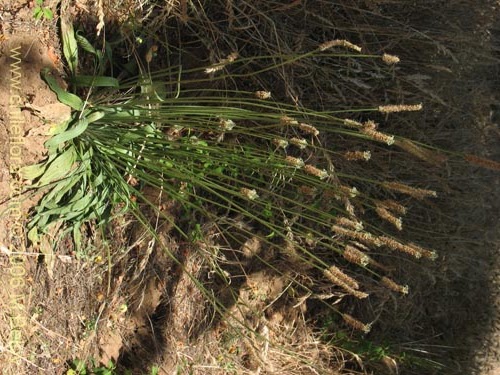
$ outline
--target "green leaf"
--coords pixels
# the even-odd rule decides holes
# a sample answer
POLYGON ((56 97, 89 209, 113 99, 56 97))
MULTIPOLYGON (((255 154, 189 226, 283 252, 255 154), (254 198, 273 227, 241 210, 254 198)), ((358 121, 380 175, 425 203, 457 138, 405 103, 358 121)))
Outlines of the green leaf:
POLYGON ((77 125, 64 132, 53 137, 46 142, 45 143, 45 147, 49 149, 59 146, 61 144, 79 136, 87 129, 89 123, 86 118, 81 118, 77 123, 77 125))
POLYGON ((75 36, 77 42, 80 47, 84 50, 95 55, 97 55, 97 51, 95 49, 87 39, 83 36, 78 33, 76 33, 75 36))
POLYGON ((84 103, 79 97, 62 89, 57 82, 54 77, 51 76, 48 72, 48 70, 45 70, 43 76, 44 78, 51 89, 53 91, 56 93, 58 100, 62 103, 67 105, 76 110, 80 111, 83 109, 84 103))
POLYGON ((78 62, 78 46, 75 37, 74 29, 72 23, 65 17, 61 17, 61 30, 63 49, 63 53, 68 64, 69 69, 72 75, 75 75, 76 73, 78 62))
POLYGON ((50 163, 38 182, 37 182, 36 186, 43 186, 49 183, 60 179, 66 175, 71 169, 76 159, 76 152, 73 146, 68 149, 58 156, 50 163))
POLYGON ((48 8, 43 8, 43 13, 44 17, 48 20, 52 20, 53 18, 53 12, 48 8))
POLYGON ((33 180, 39 177, 43 174, 47 167, 48 163, 54 159, 56 155, 51 155, 48 160, 44 161, 44 162, 32 165, 25 166, 20 169, 20 173, 23 179, 28 180, 33 180))
POLYGON ((80 75, 72 78, 72 83, 77 86, 86 87, 119 87, 119 82, 116 78, 105 76, 96 76, 84 75, 80 75))
POLYGON ((34 7, 33 13, 33 17, 37 20, 41 19, 43 13, 41 8, 40 7, 36 7, 35 9, 34 7))

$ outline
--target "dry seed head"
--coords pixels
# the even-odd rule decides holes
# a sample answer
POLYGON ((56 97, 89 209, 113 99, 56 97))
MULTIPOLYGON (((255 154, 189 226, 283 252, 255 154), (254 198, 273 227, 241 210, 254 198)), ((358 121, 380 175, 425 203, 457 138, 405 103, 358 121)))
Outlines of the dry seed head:
POLYGON ((406 295, 409 293, 409 289, 408 285, 401 285, 395 282, 391 279, 387 277, 383 276, 381 280, 381 283, 389 289, 396 292, 406 295))
POLYGON ((285 159, 286 162, 296 168, 302 168, 304 165, 304 161, 300 158, 296 158, 291 156, 287 156, 285 159))
POLYGON ((233 52, 229 54, 225 60, 228 62, 234 62, 239 56, 238 52, 233 52))
POLYGON ((342 47, 353 50, 359 52, 361 52, 362 48, 346 40, 340 40, 336 39, 338 40, 333 40, 322 43, 318 48, 320 51, 324 51, 331 48, 336 47, 342 47))
POLYGON ((345 199, 345 209, 348 214, 353 217, 355 217, 355 212, 353 204, 347 199, 345 199))
POLYGON ((342 317, 345 322, 350 326, 355 329, 363 332, 366 334, 370 332, 371 330, 371 324, 365 324, 354 318, 351 315, 347 314, 342 314, 342 317))
POLYGON ((313 135, 314 136, 318 136, 319 134, 319 130, 315 127, 311 125, 304 123, 300 123, 299 127, 304 133, 313 135))
POLYGON ((301 185, 298 190, 299 190, 300 193, 307 196, 313 196, 317 194, 317 190, 316 188, 304 185, 301 185))
POLYGON ((285 148, 288 147, 289 144, 287 140, 281 139, 275 139, 271 142, 273 142, 273 144, 279 148, 287 149, 285 148))
POLYGON ((294 137, 290 139, 290 143, 300 149, 305 149, 308 145, 307 140, 300 138, 298 138, 294 137))
POLYGON ((499 162, 492 160, 483 158, 470 154, 466 154, 464 157, 465 160, 471 164, 474 165, 492 170, 500 171, 500 162, 499 162))
POLYGON ((298 121, 291 117, 285 115, 280 118, 280 124, 283 126, 295 126, 299 124, 298 121))
POLYGON ((361 132, 369 137, 374 140, 377 141, 390 145, 394 144, 395 140, 394 136, 385 134, 381 132, 379 132, 370 128, 363 128, 362 127, 361 132))
POLYGON ((371 152, 369 151, 348 151, 343 154, 344 158, 349 161, 358 161, 360 160, 369 161, 371 157, 371 152))
POLYGON ((405 139, 398 139, 395 143, 395 145, 401 148, 407 152, 425 161, 434 165, 439 165, 443 163, 449 159, 442 154, 434 151, 429 150, 419 146, 413 142, 409 140, 405 139))
POLYGON ((235 61, 238 57, 239 56, 237 52, 233 52, 226 57, 228 58, 223 59, 218 63, 212 66, 205 69, 205 73, 207 74, 214 73, 223 69, 226 65, 235 61))
POLYGON ((404 215, 408 212, 407 211, 406 207, 405 207, 399 203, 393 200, 388 199, 388 200, 381 201, 377 201, 376 203, 377 207, 382 207, 388 210, 398 214, 400 215, 404 215))
POLYGON ((357 188, 355 187, 349 187, 344 185, 340 185, 339 188, 342 193, 347 196, 351 198, 354 198, 358 196, 359 192, 357 188))
POLYGON ((255 189, 241 188, 240 191, 241 194, 248 199, 253 200, 257 199, 259 197, 255 189))
POLYGON ((353 246, 349 245, 346 245, 343 253, 343 257, 348 261, 355 264, 365 267, 370 263, 370 257, 358 249, 353 246))
MULTIPOLYGON (((334 284, 340 287, 345 290, 345 291, 351 295, 355 296, 356 298, 363 299, 369 296, 368 295, 368 294, 360 291, 354 288, 337 275, 336 274, 331 272, 328 268, 323 271, 324 276, 334 284)), ((350 276, 348 276, 344 274, 344 276, 348 277, 350 276)))
POLYGON ((356 231, 360 231, 364 230, 363 223, 359 221, 355 221, 345 217, 337 217, 335 221, 339 225, 349 229, 352 229, 356 231))
POLYGON ((383 105, 378 107, 378 111, 382 113, 390 113, 403 112, 420 111, 423 107, 421 103, 420 104, 412 105, 383 105))
POLYGON ((430 259, 430 260, 435 261, 438 257, 438 255, 436 251, 433 251, 425 249, 413 243, 409 243, 408 246, 410 246, 421 253, 422 257, 430 259))
POLYGON ((356 290, 359 289, 359 285, 357 281, 351 277, 346 274, 337 267, 332 265, 327 271, 328 276, 335 278, 340 280, 351 288, 356 290))
POLYGON ((241 249, 241 250, 246 258, 250 258, 256 255, 260 252, 262 248, 262 244, 260 239, 258 237, 254 236, 246 241, 243 245, 241 249))
POLYGON ((325 169, 321 170, 311 165, 307 164, 308 165, 305 165, 304 169, 306 173, 314 176, 317 177, 322 180, 327 178, 329 176, 327 171, 325 169))
POLYGON ((271 98, 271 92, 267 91, 256 91, 254 94, 256 98, 264 100, 271 98))
POLYGON ((394 65, 400 62, 400 58, 394 55, 392 55, 384 53, 382 56, 382 61, 388 65, 394 65))
POLYGON ((357 121, 350 119, 344 119, 343 122, 344 125, 353 128, 362 128, 364 125, 361 123, 357 121))
POLYGON ((380 240, 376 237, 374 237, 371 233, 367 232, 358 231, 347 229, 337 225, 333 225, 331 229, 336 234, 347 237, 351 239, 357 240, 361 242, 369 245, 373 245, 378 247, 382 244, 380 240))
POLYGON ((378 206, 377 208, 376 206, 376 211, 379 217, 385 220, 396 227, 400 232, 403 228, 402 227, 402 218, 395 217, 393 214, 383 207, 378 206))
POLYGON ((408 254, 412 256, 417 259, 421 258, 422 254, 419 249, 410 245, 403 244, 391 238, 384 236, 382 236, 377 239, 382 243, 382 244, 393 250, 403 252, 408 254))
POLYGON ((372 120, 367 120, 369 121, 364 122, 363 127, 364 129, 368 129, 375 130, 378 128, 378 124, 372 120))
POLYGON ((395 182, 385 182, 381 184, 384 188, 408 195, 414 198, 421 200, 430 197, 437 197, 437 193, 435 191, 431 190, 416 188, 401 183, 395 182))
POLYGON ((220 126, 222 130, 226 131, 230 131, 231 130, 235 127, 235 123, 232 120, 228 119, 223 119, 221 118, 219 122, 219 126, 220 126))

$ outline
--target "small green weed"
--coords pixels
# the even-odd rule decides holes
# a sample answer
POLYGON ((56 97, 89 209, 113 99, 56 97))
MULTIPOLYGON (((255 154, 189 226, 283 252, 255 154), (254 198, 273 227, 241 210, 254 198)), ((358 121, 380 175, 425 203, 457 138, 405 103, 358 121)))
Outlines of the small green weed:
POLYGON ((33 10, 33 16, 35 20, 41 20, 42 18, 48 20, 52 20, 54 16, 53 11, 49 8, 44 6, 44 0, 35 0, 35 7, 33 10))

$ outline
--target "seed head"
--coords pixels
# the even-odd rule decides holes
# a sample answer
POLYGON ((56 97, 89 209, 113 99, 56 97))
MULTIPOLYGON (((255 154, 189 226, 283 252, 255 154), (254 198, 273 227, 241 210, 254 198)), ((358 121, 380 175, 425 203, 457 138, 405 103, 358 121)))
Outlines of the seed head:
POLYGON ((296 158, 291 156, 287 156, 285 159, 286 162, 296 168, 301 168, 305 165, 303 160, 300 158, 296 158))
POLYGON ((421 200, 430 197, 437 197, 436 191, 424 189, 416 188, 401 183, 395 182, 385 182, 381 185, 387 189, 411 196, 412 197, 421 200))
POLYGON ((371 324, 365 324, 356 319, 350 315, 348 314, 342 314, 342 317, 345 322, 350 326, 355 329, 363 332, 366 334, 370 332, 371 330, 371 324))
POLYGON ((300 149, 305 149, 308 145, 307 140, 305 139, 293 137, 293 138, 290 139, 290 143, 300 149))
POLYGON ((254 200, 258 198, 259 197, 255 189, 241 188, 240 191, 241 194, 245 197, 250 200, 254 200))
POLYGON ((353 50, 357 52, 361 52, 362 48, 346 40, 340 40, 336 39, 338 40, 334 40, 328 41, 323 43, 318 47, 319 51, 324 51, 334 47, 342 47, 353 50))
POLYGON ((295 126, 299 124, 298 121, 291 117, 285 115, 280 118, 280 124, 283 126, 295 126))
POLYGON ((318 136, 319 134, 319 130, 315 127, 311 125, 304 123, 300 123, 299 127, 304 133, 313 135, 314 136, 318 136))
POLYGON ((353 128, 362 128, 364 125, 361 123, 357 121, 350 119, 344 119, 343 122, 344 125, 353 128))
POLYGON ((389 289, 396 292, 406 295, 409 293, 409 289, 408 285, 401 285, 395 282, 391 279, 387 277, 383 276, 381 280, 381 283, 389 289))
POLYGON ((307 164, 308 165, 305 165, 304 169, 306 173, 317 177, 322 180, 327 178, 329 176, 327 171, 325 169, 321 170, 311 165, 307 164))
POLYGON ((371 152, 369 151, 348 151, 343 154, 343 155, 346 160, 351 161, 358 161, 360 160, 369 161, 371 157, 371 152))
POLYGON ((378 111, 382 113, 392 113, 401 112, 420 111, 423 107, 421 103, 420 104, 412 105, 386 105, 380 106, 378 107, 378 111))
POLYGON ((400 62, 400 58, 394 55, 392 55, 384 53, 382 56, 382 61, 388 65, 394 65, 400 62))
POLYGON ((273 144, 279 148, 287 149, 285 148, 287 148, 289 144, 287 140, 281 139, 275 139, 271 142, 273 142, 273 144))
POLYGON ((264 100, 271 98, 271 92, 265 91, 256 91, 254 94, 256 98, 264 100))
POLYGON ((219 124, 219 125, 224 131, 228 131, 232 130, 235 126, 235 124, 232 120, 228 119, 220 119, 219 124))
POLYGON ((346 245, 343 254, 342 254, 345 259, 350 262, 359 265, 363 267, 367 266, 370 262, 370 257, 355 247, 350 245, 346 245))

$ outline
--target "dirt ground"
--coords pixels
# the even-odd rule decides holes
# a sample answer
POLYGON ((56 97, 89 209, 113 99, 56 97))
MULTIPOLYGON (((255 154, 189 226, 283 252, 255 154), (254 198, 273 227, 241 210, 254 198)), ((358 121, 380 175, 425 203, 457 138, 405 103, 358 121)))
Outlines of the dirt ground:
MULTIPOLYGON (((92 357, 104 363, 111 359, 142 374, 150 364, 161 364, 160 374, 171 374, 176 367, 182 373, 217 373, 193 365, 199 357, 219 365, 222 360, 211 351, 224 334, 225 324, 210 321, 212 311, 189 278, 151 243, 151 239, 132 227, 125 218, 115 231, 116 244, 136 243, 130 257, 120 257, 120 251, 115 251, 112 261, 101 255, 106 246, 96 234, 88 238, 89 256, 79 259, 69 240, 59 243, 52 275, 32 249, 15 249, 15 240, 9 238, 15 219, 7 213, 13 176, 9 172, 11 147, 12 119, 20 113, 23 126, 22 165, 43 160, 47 126, 65 113, 65 108, 52 107, 58 100, 40 77, 41 69, 48 68, 59 76, 63 71, 56 21, 35 21, 32 16, 33 2, 1 0, 0 53, 0 243, 0 374, 64 374, 71 359, 92 357), (17 46, 19 50, 22 105, 9 106, 12 71, 17 46), (13 259, 7 251, 23 251, 24 282, 19 286, 13 273, 13 259), (13 321, 16 317, 24 322, 20 333, 22 344, 13 350, 9 346, 13 339, 13 321), (208 324, 213 328, 210 332, 203 331, 208 324), (197 339, 197 349, 190 339, 197 339)), ((421 305, 416 313, 409 303, 394 307, 391 312, 366 310, 367 316, 380 314, 386 321, 373 332, 387 338, 409 339, 408 348, 439 354, 449 368, 441 373, 491 375, 500 374, 500 173, 462 164, 449 173, 448 196, 439 201, 439 213, 432 217, 416 210, 415 217, 425 220, 430 231, 435 220, 442 220, 441 237, 424 240, 437 248, 445 248, 435 269, 417 269, 422 276, 412 287, 416 296, 411 303, 421 305), (414 327, 413 337, 405 329, 399 330, 396 323, 409 319, 414 327)), ((481 56, 475 55, 476 51, 458 49, 439 57, 419 76, 408 77, 420 91, 432 93, 434 113, 428 112, 413 126, 424 128, 432 122, 435 134, 445 134, 437 142, 443 147, 449 146, 500 161, 500 64, 500 5, 485 1, 484 22, 466 16, 467 2, 460 2, 463 20, 455 20, 452 25, 468 35, 476 35, 486 45, 481 56)), ((312 361, 330 360, 321 345, 313 340, 313 333, 303 322, 306 306, 297 309, 278 309, 269 313, 265 322, 256 317, 249 319, 263 335, 301 336, 302 342, 289 344, 317 355, 312 361)), ((280 277, 254 272, 240 289, 241 301, 259 300, 262 308, 284 290, 280 277)), ((183 265, 194 274, 201 274, 206 265, 187 247, 169 238, 167 227, 160 238, 183 260, 183 265)), ((257 350, 267 353, 264 344, 258 348, 245 347, 249 373, 259 373, 262 365, 253 353, 257 350)), ((22 203, 23 220, 37 197, 26 197, 22 203)), ((277 357, 267 362, 279 369, 281 359, 277 357)), ((330 373, 354 373, 338 366, 330 373)), ((230 338, 223 337, 229 348, 238 346, 230 338)), ((392 366, 385 366, 381 373, 391 373, 392 366)), ((304 367, 301 373, 313 373, 304 367)))

